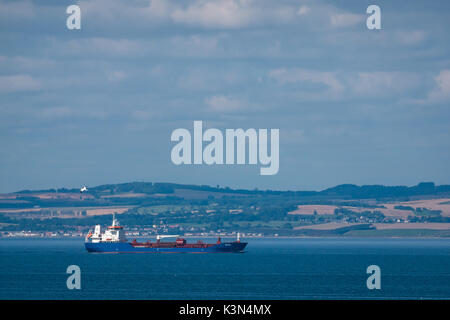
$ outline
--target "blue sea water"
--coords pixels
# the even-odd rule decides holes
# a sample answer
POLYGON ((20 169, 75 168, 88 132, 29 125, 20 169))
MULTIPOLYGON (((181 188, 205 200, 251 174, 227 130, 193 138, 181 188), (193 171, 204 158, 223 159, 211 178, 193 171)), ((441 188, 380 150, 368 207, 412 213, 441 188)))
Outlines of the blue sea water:
POLYGON ((450 299, 450 239, 355 239, 351 238, 303 239, 281 239, 247 239, 249 243, 245 253, 239 254, 92 254, 85 252, 83 239, 0 239, 0 299, 450 299), (78 265, 81 270, 81 290, 68 290, 66 284, 67 276, 66 269, 69 265, 78 265), (366 268, 374 264, 381 268, 381 290, 368 290, 366 284, 367 277, 366 268))

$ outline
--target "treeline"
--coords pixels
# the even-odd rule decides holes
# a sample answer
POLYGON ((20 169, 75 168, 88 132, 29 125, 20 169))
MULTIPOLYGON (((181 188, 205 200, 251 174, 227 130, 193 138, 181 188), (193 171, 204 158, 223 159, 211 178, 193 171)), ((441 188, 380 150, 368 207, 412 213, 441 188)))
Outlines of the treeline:
POLYGON ((372 185, 359 186, 351 184, 345 184, 330 188, 320 192, 323 195, 327 195, 352 199, 375 198, 377 199, 382 198, 389 198, 408 197, 426 195, 443 195, 450 194, 450 185, 435 186, 434 182, 422 182, 417 185, 412 187, 402 186, 394 186, 372 185))
MULTIPOLYGON (((410 187, 402 186, 367 185, 359 186, 352 184, 344 184, 331 188, 320 191, 288 191, 264 190, 252 189, 254 190, 238 189, 232 189, 228 187, 201 185, 190 185, 170 183, 134 182, 129 183, 113 184, 107 184, 89 188, 88 193, 97 197, 104 195, 110 195, 133 192, 151 195, 159 193, 164 194, 173 194, 176 189, 181 189, 222 193, 233 195, 278 196, 287 197, 319 199, 360 199, 405 198, 415 196, 436 195, 450 195, 450 185, 443 185, 437 186, 432 182, 422 182, 415 186, 410 187)), ((79 189, 71 189, 61 188, 35 191, 27 190, 19 191, 20 194, 30 194, 36 192, 79 192, 79 189)), ((132 201, 129 197, 126 201, 132 201)))

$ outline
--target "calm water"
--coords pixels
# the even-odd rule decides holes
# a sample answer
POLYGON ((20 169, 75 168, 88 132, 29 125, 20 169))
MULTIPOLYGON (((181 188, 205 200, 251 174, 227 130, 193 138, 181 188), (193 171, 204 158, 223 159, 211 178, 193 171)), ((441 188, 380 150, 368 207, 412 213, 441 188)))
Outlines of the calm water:
POLYGON ((254 239, 250 239, 246 254, 89 254, 84 249, 83 240, 38 240, 0 239, 0 299, 381 299, 450 299, 450 239, 254 239), (381 266, 381 290, 368 290, 366 286, 366 267, 373 264, 381 266), (66 267, 73 264, 81 268, 81 290, 68 290, 66 286, 66 267))

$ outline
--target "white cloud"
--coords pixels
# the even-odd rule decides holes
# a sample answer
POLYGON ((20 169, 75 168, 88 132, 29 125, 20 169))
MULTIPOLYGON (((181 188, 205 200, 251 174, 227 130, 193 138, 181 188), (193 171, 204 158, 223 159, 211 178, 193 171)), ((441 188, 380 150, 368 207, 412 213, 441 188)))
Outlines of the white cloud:
POLYGON ((155 117, 155 112, 151 110, 135 110, 131 112, 131 118, 135 119, 136 120, 147 120, 151 119, 155 117))
POLYGON ((396 40, 403 44, 408 45, 412 45, 420 43, 424 41, 426 36, 425 32, 421 30, 415 30, 411 31, 397 31, 395 34, 396 40))
POLYGON ((281 136, 281 140, 283 144, 287 144, 291 145, 300 144, 307 142, 308 140, 305 136, 305 130, 303 129, 284 129, 280 131, 281 136))
POLYGON ((297 83, 298 85, 294 90, 301 94, 302 98, 308 98, 325 100, 330 99, 345 99, 358 98, 362 96, 367 97, 371 97, 384 98, 402 94, 409 91, 417 90, 423 82, 421 77, 417 74, 410 72, 359 72, 355 73, 329 72, 293 68, 291 69, 277 69, 269 71, 269 78, 273 79, 282 84, 297 83), (323 87, 311 86, 307 84, 320 84, 323 87))
POLYGON ((170 39, 171 52, 173 52, 176 54, 184 56, 207 56, 217 54, 217 52, 220 36, 189 35, 191 36, 180 36, 174 37, 170 39))
POLYGON ((221 28, 230 29, 246 27, 257 24, 284 24, 294 22, 298 16, 307 14, 311 8, 307 6, 302 6, 298 9, 293 5, 280 4, 275 2, 268 1, 240 0, 197 0, 186 8, 179 7, 175 8, 171 14, 172 20, 176 23, 181 23, 189 25, 200 26, 208 28, 221 28))
POLYGON ((222 95, 216 95, 205 99, 205 103, 207 106, 209 111, 216 112, 229 112, 239 110, 249 105, 240 100, 228 96, 222 95))
POLYGON ((450 98, 450 69, 446 69, 441 71, 438 75, 434 77, 434 80, 436 84, 436 87, 429 93, 427 102, 434 102, 450 98))
POLYGON ((269 71, 269 77, 283 84, 285 83, 306 82, 325 85, 327 88, 327 93, 335 96, 343 91, 344 87, 342 83, 336 77, 335 73, 331 72, 325 72, 312 70, 300 69, 277 69, 269 71))
POLYGON ((11 75, 9 76, 0 76, 0 92, 5 92, 5 93, 9 92, 26 91, 31 91, 40 89, 41 85, 40 81, 33 78, 29 75, 11 75))
POLYGON ((35 13, 35 9, 31 1, 11 1, 0 3, 0 17, 4 17, 9 19, 14 18, 20 18, 20 19, 33 17, 35 13))
POLYGON ((171 12, 174 10, 174 5, 168 0, 156 0, 135 2, 116 0, 98 0, 94 1, 80 1, 80 6, 85 17, 106 24, 116 23, 119 21, 131 21, 134 23, 142 23, 150 25, 164 21, 169 21, 171 12))
POLYGON ((310 12, 311 8, 305 5, 303 5, 298 9, 297 14, 298 15, 304 15, 310 12))
MULTIPOLYGON (((120 39, 96 38, 91 38, 88 45, 92 45, 91 49, 96 50, 101 50, 101 51, 119 55, 127 55, 135 53, 141 51, 141 44, 137 41, 125 39, 120 39)), ((75 41, 71 42, 74 46, 81 44, 80 42, 75 41)))
POLYGON ((369 96, 382 94, 384 96, 402 92, 415 88, 420 84, 420 80, 418 76, 412 73, 390 72, 361 72, 353 76, 351 76, 348 81, 349 88, 354 94, 359 95, 369 96))
POLYGON ((185 23, 191 25, 201 25, 205 27, 236 28, 246 26, 252 21, 254 15, 255 9, 251 7, 251 1, 245 0, 225 0, 209 1, 199 0, 196 1, 185 9, 179 8, 175 9, 171 16, 174 21, 180 23, 185 23))
POLYGON ((56 64, 55 60, 44 58, 35 58, 19 56, 10 57, 4 56, 0 56, 0 67, 3 69, 13 66, 15 70, 32 70, 41 69, 46 70, 44 69, 55 68, 56 64))
POLYGON ((189 67, 183 70, 181 69, 178 71, 179 75, 176 81, 177 87, 184 90, 188 90, 190 94, 194 91, 208 91, 213 94, 230 90, 235 90, 247 84, 253 79, 251 74, 245 74, 240 67, 232 66, 223 67, 207 66, 198 66, 194 67, 189 67))
POLYGON ((450 70, 444 70, 440 72, 438 76, 435 77, 435 80, 438 86, 440 92, 441 92, 446 95, 450 94, 450 70))
POLYGON ((362 22, 364 19, 364 15, 360 14, 346 13, 334 13, 330 15, 330 22, 332 27, 338 27, 336 28, 345 27, 350 27, 362 22))
POLYGON ((225 50, 219 46, 221 39, 226 36, 220 34, 215 35, 191 34, 189 35, 180 35, 155 39, 138 39, 116 38, 96 37, 71 40, 61 40, 57 38, 50 38, 48 46, 45 51, 54 55, 80 57, 79 53, 82 52, 92 58, 101 58, 103 62, 105 57, 115 57, 132 58, 153 56, 172 57, 216 57, 225 50))
POLYGON ((126 78, 127 76, 125 72, 116 70, 117 71, 112 71, 107 74, 107 78, 109 82, 116 83, 114 82, 119 82, 126 78))
POLYGON ((67 40, 55 37, 51 37, 48 41, 48 45, 45 50, 53 55, 72 56, 79 57, 81 52, 92 57, 101 56, 103 57, 108 56, 124 56, 126 57, 143 55, 146 42, 142 40, 131 40, 123 38, 115 38, 117 39, 102 37, 93 37, 91 38, 87 37, 71 40, 67 40))
POLYGON ((168 17, 173 10, 173 5, 167 0, 151 0, 150 4, 149 6, 145 8, 144 12, 153 17, 163 18, 168 17))
POLYGON ((52 120, 56 120, 64 118, 69 118, 72 120, 76 118, 79 119, 97 119, 103 120, 111 115, 106 110, 102 110, 96 109, 89 107, 77 107, 77 108, 66 106, 58 106, 54 107, 33 108, 29 110, 29 114, 33 119, 52 120))

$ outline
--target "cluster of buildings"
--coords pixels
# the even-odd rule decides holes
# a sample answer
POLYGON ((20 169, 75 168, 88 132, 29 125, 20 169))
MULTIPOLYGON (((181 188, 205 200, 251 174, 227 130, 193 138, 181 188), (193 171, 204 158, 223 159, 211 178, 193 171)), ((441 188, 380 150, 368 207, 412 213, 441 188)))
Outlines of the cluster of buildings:
MULTIPOLYGON (((38 232, 40 231, 28 231, 24 230, 22 231, 0 231, 0 238, 82 238, 87 234, 79 231, 54 231, 50 232, 46 231, 38 232)), ((237 233, 235 232, 217 232, 212 231, 208 232, 186 232, 179 234, 187 237, 236 237, 237 233)), ((140 229, 136 228, 133 228, 130 230, 125 229, 128 238, 141 238, 154 237, 158 234, 163 234, 168 232, 157 233, 152 230, 148 230, 149 228, 140 229)), ((241 233, 241 237, 261 237, 264 235, 261 233, 241 233)))

